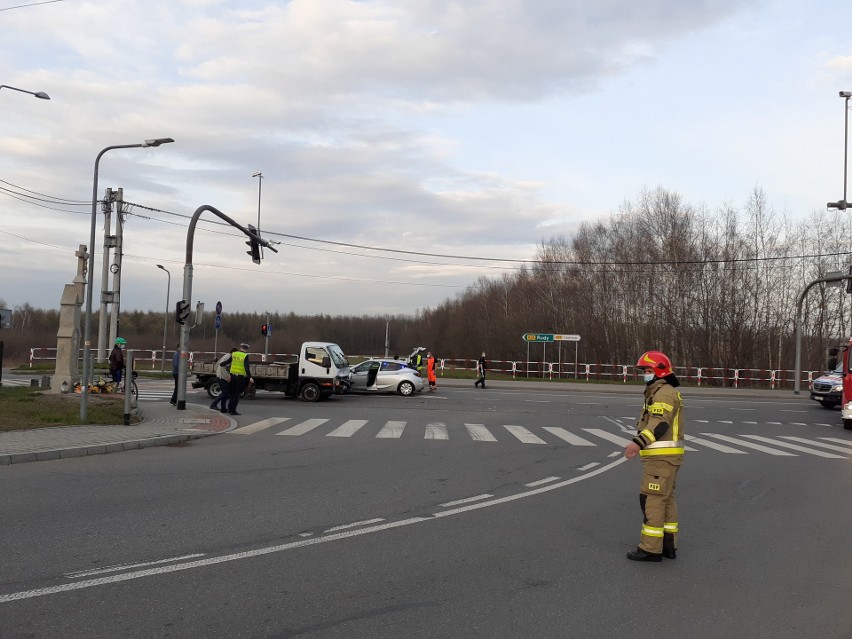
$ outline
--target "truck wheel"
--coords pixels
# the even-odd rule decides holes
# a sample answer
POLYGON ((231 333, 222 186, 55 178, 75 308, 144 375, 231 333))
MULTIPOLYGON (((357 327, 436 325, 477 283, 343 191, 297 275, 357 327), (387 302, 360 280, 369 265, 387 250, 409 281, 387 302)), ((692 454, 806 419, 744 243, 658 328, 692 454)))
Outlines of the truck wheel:
POLYGON ((398 391, 400 395, 407 396, 413 394, 414 390, 414 386, 411 382, 407 381, 402 381, 398 387, 398 391))
POLYGON ((299 397, 302 401, 315 402, 319 400, 321 394, 319 386, 312 382, 308 382, 301 388, 299 397))
POLYGON ((222 390, 217 378, 209 383, 206 387, 207 392, 210 397, 214 399, 219 398, 222 394, 222 390))
POLYGON ((843 423, 844 429, 848 430, 852 430, 852 419, 843 419, 843 423))

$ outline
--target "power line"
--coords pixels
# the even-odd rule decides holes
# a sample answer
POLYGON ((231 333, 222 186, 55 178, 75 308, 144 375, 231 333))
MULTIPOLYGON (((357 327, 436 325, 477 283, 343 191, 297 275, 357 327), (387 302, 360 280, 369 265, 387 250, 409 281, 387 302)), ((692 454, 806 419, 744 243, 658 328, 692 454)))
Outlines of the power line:
POLYGON ((40 2, 36 2, 3 8, 0 8, 0 11, 6 11, 14 9, 24 8, 42 5, 65 1, 65 0, 44 0, 40 2))

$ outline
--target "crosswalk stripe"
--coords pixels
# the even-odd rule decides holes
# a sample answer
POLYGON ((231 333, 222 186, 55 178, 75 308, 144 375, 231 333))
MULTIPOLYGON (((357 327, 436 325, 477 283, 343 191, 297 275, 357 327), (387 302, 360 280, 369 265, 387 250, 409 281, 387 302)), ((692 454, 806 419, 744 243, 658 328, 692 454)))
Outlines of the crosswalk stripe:
POLYGON ((407 422, 403 421, 388 421, 379 432, 376 436, 376 438, 393 438, 397 439, 400 438, 407 422))
POLYGON ((241 427, 229 432, 228 434, 234 434, 243 435, 252 434, 266 429, 289 420, 290 418, 273 417, 263 420, 241 427))
POLYGON ((584 428, 583 430, 589 433, 616 444, 623 447, 629 444, 633 440, 624 438, 600 429, 584 428))
POLYGON ((852 441, 842 439, 827 437, 823 437, 819 438, 825 441, 829 441, 841 444, 845 446, 852 447, 852 441))
POLYGON ((546 442, 524 427, 516 425, 504 425, 504 428, 514 436, 522 443, 533 444, 546 444, 546 442))
POLYGON ((743 447, 758 450, 772 455, 781 456, 796 456, 795 454, 784 451, 781 451, 747 441, 740 440, 724 435, 708 433, 702 433, 702 435, 725 441, 743 447))
POLYGON ((547 431, 570 444, 578 446, 595 446, 595 444, 561 427, 543 427, 543 429, 547 431))
POLYGON ((852 449, 840 446, 833 445, 798 437, 792 436, 780 436, 784 439, 810 444, 810 445, 824 448, 848 454, 852 454, 852 449))
POLYGON ((303 422, 277 434, 277 435, 294 436, 300 436, 314 429, 328 421, 328 419, 308 419, 303 422))
POLYGON ((349 420, 328 434, 329 437, 351 437, 366 424, 368 420, 349 420))
POLYGON ((688 441, 714 449, 724 453, 733 454, 747 454, 747 452, 736 449, 701 438, 688 435, 684 438, 688 441))
POLYGON ((497 440, 495 436, 489 431, 485 425, 481 424, 470 424, 466 423, 465 427, 473 441, 483 441, 496 442, 497 440))
POLYGON ((448 440, 449 438, 446 424, 441 423, 430 423, 426 425, 424 436, 424 439, 441 440, 448 440))
POLYGON ((795 444, 773 440, 772 439, 756 435, 743 435, 743 437, 774 444, 775 445, 805 453, 821 457, 828 458, 843 459, 843 457, 835 454, 809 448, 795 444))

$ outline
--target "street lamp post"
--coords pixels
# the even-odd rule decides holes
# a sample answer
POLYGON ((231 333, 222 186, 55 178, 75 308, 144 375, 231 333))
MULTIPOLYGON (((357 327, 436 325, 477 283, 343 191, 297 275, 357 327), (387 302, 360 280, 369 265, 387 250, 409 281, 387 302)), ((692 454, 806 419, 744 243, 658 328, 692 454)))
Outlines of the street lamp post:
POLYGON ((0 85, 0 89, 6 88, 35 96, 37 98, 47 100, 51 100, 47 93, 41 91, 35 92, 30 91, 7 85, 0 85))
POLYGON ((837 202, 831 202, 827 203, 827 208, 835 208, 841 210, 846 210, 848 206, 847 195, 847 182, 848 134, 848 123, 849 101, 852 96, 852 91, 839 91, 839 97, 844 98, 844 158, 843 181, 843 199, 837 202))
POLYGON ((84 327, 84 339, 80 413, 81 422, 88 419, 88 389, 91 373, 90 353, 91 347, 92 300, 93 296, 92 289, 93 277, 91 265, 93 264, 97 215, 98 174, 100 158, 108 151, 116 149, 156 147, 168 143, 175 142, 172 138, 147 139, 142 143, 123 145, 116 145, 108 146, 101 150, 97 156, 94 165, 93 190, 91 214, 89 252, 89 263, 86 269, 86 307, 84 327))
POLYGON ((167 291, 164 321, 163 344, 163 351, 161 363, 161 372, 164 372, 165 361, 166 345, 169 310, 170 282, 170 272, 162 264, 156 264, 157 268, 163 270, 168 275, 167 286, 167 291))

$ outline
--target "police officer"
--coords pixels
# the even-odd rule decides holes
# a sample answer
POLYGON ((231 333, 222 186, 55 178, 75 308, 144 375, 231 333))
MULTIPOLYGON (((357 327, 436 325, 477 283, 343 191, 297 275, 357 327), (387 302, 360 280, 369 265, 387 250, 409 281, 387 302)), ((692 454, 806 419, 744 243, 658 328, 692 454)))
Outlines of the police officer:
POLYGON ((637 422, 637 434, 625 449, 625 457, 631 459, 638 453, 642 459, 643 471, 640 493, 640 504, 643 514, 643 525, 639 544, 636 549, 627 553, 627 558, 634 561, 661 562, 663 557, 675 559, 678 528, 678 512, 675 499, 676 477, 684 458, 683 403, 681 395, 676 389, 679 382, 673 371, 671 360, 661 351, 647 351, 639 359, 636 365, 642 372, 646 384, 642 413, 637 422))
POLYGON ((227 368, 231 377, 229 385, 228 415, 241 415, 236 410, 238 404, 242 393, 248 384, 253 381, 251 377, 249 360, 247 351, 250 346, 245 343, 241 343, 239 348, 235 349, 228 358, 221 362, 221 365, 227 368))

